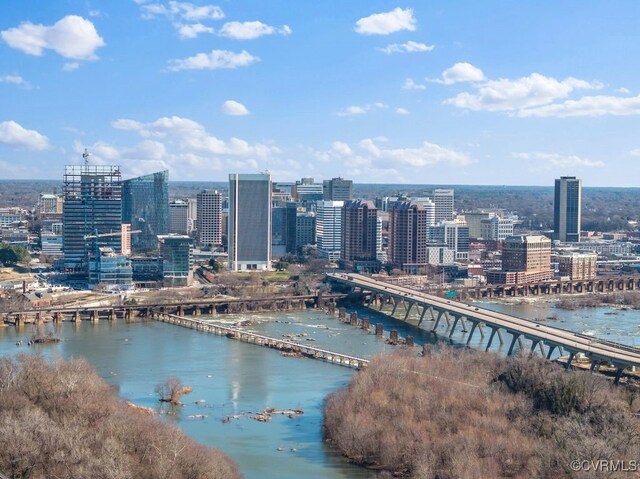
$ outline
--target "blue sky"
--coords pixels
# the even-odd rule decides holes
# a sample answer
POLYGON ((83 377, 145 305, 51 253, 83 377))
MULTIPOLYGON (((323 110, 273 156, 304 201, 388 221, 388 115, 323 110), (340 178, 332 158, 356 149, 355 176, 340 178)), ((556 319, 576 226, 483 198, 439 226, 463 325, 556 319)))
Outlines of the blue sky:
POLYGON ((150 0, 3 0, 0 4, 0 178, 61 178, 64 164, 80 163, 84 147, 92 151, 94 163, 121 164, 126 177, 169 168, 171 180, 226 180, 228 173, 270 170, 275 180, 290 181, 307 175, 322 179, 340 175, 360 182, 389 183, 550 185, 558 175, 578 175, 586 186, 636 186, 640 173, 640 67, 635 59, 640 58, 640 1, 416 1, 392 2, 377 0, 224 0, 219 2, 150 0))

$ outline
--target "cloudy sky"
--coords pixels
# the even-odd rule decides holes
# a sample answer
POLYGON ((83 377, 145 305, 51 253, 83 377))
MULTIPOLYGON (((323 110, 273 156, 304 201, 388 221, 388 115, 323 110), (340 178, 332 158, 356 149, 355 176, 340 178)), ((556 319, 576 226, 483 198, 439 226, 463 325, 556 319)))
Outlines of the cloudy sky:
POLYGON ((640 175, 640 28, 640 1, 487 1, 279 0, 193 0, 186 2, 163 0, 3 0, 0 4, 0 178, 61 178, 64 164, 80 163, 83 148, 89 148, 94 163, 121 164, 127 177, 169 168, 171 180, 226 180, 228 173, 270 170, 275 180, 290 181, 307 175, 320 179, 341 175, 359 182, 389 183, 550 185, 558 175, 578 175, 586 186, 637 186, 640 175))

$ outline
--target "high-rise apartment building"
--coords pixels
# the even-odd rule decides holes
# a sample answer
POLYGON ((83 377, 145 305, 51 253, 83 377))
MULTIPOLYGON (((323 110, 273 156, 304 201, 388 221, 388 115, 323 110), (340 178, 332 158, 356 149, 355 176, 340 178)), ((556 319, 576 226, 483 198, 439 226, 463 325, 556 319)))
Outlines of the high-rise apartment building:
POLYGON ((580 238, 581 222, 581 180, 575 177, 566 176, 555 180, 554 213, 554 239, 564 242, 579 242, 580 238))
POLYGON ((341 259, 347 268, 354 268, 361 271, 375 271, 379 270, 377 258, 377 209, 372 201, 352 200, 345 203, 342 209, 341 259))
POLYGON ((63 185, 64 202, 63 213, 63 252, 65 269, 81 278, 87 278, 89 253, 93 251, 99 251, 99 247, 110 247, 114 251, 121 251, 122 197, 121 172, 119 166, 88 165, 65 166, 63 185))
POLYGON ((435 189, 433 192, 433 201, 435 205, 435 223, 438 224, 443 221, 453 220, 454 216, 454 189, 435 189))
POLYGON ((487 271, 487 282, 495 284, 533 283, 550 279, 554 276, 551 267, 551 240, 545 236, 535 235, 513 235, 504 240, 502 252, 502 270, 487 271))
POLYGON ((222 195, 216 190, 203 190, 197 194, 197 214, 196 227, 198 234, 198 243, 202 246, 216 246, 222 244, 222 195))
POLYGON ((347 180, 340 178, 333 178, 332 180, 323 180, 323 200, 328 201, 348 201, 353 199, 353 184, 352 180, 347 180))
POLYGON ((162 171, 122 181, 122 221, 131 225, 131 229, 141 231, 132 236, 131 249, 133 253, 147 252, 158 249, 157 236, 168 233, 169 214, 168 209, 169 198, 168 189, 168 170, 162 171))
POLYGON ((269 173, 263 174, 229 174, 229 204, 228 237, 229 268, 233 271, 239 271, 266 270, 270 269, 271 251, 271 177, 269 173))
POLYGON ((568 252, 557 256, 559 272, 560 276, 567 276, 572 280, 590 280, 595 278, 597 273, 597 253, 582 253, 568 252))
POLYGON ((328 259, 332 261, 336 261, 340 259, 342 235, 342 209, 344 205, 344 201, 318 201, 316 209, 316 240, 319 256, 328 259))
POLYGON ((408 272, 417 272, 427 265, 427 212, 422 205, 406 201, 399 201, 394 204, 389 215, 389 238, 388 257, 390 262, 396 267, 408 272))

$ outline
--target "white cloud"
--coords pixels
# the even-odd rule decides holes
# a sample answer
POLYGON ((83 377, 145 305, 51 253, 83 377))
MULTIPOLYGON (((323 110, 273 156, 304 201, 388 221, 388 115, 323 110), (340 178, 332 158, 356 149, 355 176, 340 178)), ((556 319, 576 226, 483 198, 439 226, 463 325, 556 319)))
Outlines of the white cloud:
POLYGON ((411 113, 406 109, 401 107, 400 107, 396 108, 396 114, 407 115, 411 113))
POLYGON ((636 157, 640 157, 640 148, 636 148, 638 149, 631 150, 629 153, 629 155, 636 157))
POLYGON ((517 116, 522 117, 557 117, 561 118, 570 117, 591 117, 611 115, 612 116, 623 116, 640 115, 640 95, 632 97, 600 96, 586 96, 576 100, 568 100, 561 103, 550 104, 533 108, 524 109, 517 112, 517 116))
POLYGON ((174 25, 181 39, 192 39, 197 38, 199 34, 206 33, 214 33, 214 29, 205 25, 201 23, 196 23, 192 24, 176 24, 174 25))
POLYGON ((342 117, 361 115, 365 114, 374 110, 383 109, 389 108, 387 105, 381 102, 375 102, 377 103, 362 105, 363 106, 354 105, 347 107, 340 111, 335 114, 342 117))
POLYGON ((616 88, 615 92, 625 94, 629 94, 631 93, 629 89, 624 87, 621 87, 617 89, 616 88))
POLYGON ((280 152, 278 148, 261 143, 251 144, 244 140, 233 137, 226 141, 220 139, 208 133, 202 125, 190 119, 176 116, 160 118, 153 122, 143 123, 127 119, 120 119, 113 122, 112 126, 118 129, 135 131, 141 136, 145 138, 165 139, 173 147, 184 153, 208 153, 216 155, 253 156, 260 158, 265 158, 280 152))
POLYGON ((414 41, 409 41, 402 44, 393 43, 395 44, 390 44, 383 48, 380 48, 380 52, 381 51, 388 54, 397 53, 428 52, 434 49, 434 45, 428 45, 423 43, 419 43, 414 41))
POLYGON ((381 148, 376 145, 372 139, 363 139, 358 146, 364 150, 387 166, 391 166, 395 164, 413 167, 421 167, 433 165, 439 163, 446 163, 457 166, 466 166, 473 162, 466 154, 455 151, 430 142, 424 141, 421 146, 414 148, 399 148, 395 149, 381 148))
POLYGON ((196 70, 207 69, 211 70, 216 69, 234 69, 239 67, 248 66, 260 60, 259 58, 252 55, 244 50, 239 53, 223 50, 213 50, 209 53, 200 53, 194 56, 183 59, 170 60, 169 70, 176 71, 193 69, 196 70))
POLYGON ((81 60, 93 60, 97 58, 95 51, 106 44, 97 32, 92 22, 76 15, 70 15, 63 18, 51 26, 37 25, 27 22, 23 23, 18 27, 13 28, 0 32, 3 39, 10 47, 20 50, 29 55, 41 56, 44 49, 51 49, 66 58, 81 60))
POLYGON ((332 145, 332 150, 337 154, 343 156, 347 156, 352 154, 352 151, 348 144, 343 142, 338 141, 334 141, 332 145))
POLYGON ((250 114, 249 110, 243 104, 233 100, 227 100, 222 104, 222 109, 224 113, 230 116, 244 116, 250 114))
POLYGON ((220 36, 226 37, 238 40, 248 40, 257 38, 266 35, 278 34, 283 35, 288 35, 292 33, 292 31, 290 27, 286 25, 279 27, 274 27, 263 23, 259 21, 250 21, 244 22, 232 21, 224 24, 219 33, 220 36))
POLYGON ((26 129, 16 122, 12 121, 0 122, 0 143, 8 145, 15 148, 39 151, 44 150, 49 148, 49 143, 47 137, 34 130, 30 130, 26 129))
POLYGON ((66 72, 70 72, 74 71, 78 69, 80 65, 79 62, 67 62, 63 65, 62 70, 66 72))
POLYGON ((180 18, 186 21, 195 22, 206 20, 219 20, 224 18, 224 13, 220 7, 212 5, 207 5, 197 6, 187 2, 170 1, 165 3, 142 4, 145 2, 135 2, 141 4, 142 18, 151 19, 160 16, 164 16, 170 18, 180 18))
POLYGON ((407 78, 404 83, 402 87, 403 89, 410 90, 425 90, 426 88, 425 84, 420 84, 416 83, 413 79, 409 78, 407 78))
POLYGON ((564 98, 577 89, 595 89, 602 88, 602 84, 589 82, 570 77, 561 81, 551 77, 546 77, 536 72, 526 77, 522 77, 514 80, 506 79, 490 80, 476 86, 477 93, 463 92, 444 102, 464 109, 494 111, 514 111, 548 104, 558 99, 564 98))
POLYGON ((574 155, 562 155, 557 153, 537 152, 530 152, 526 153, 512 153, 512 157, 519 160, 529 161, 533 163, 533 169, 537 169, 552 170, 560 168, 567 169, 572 169, 584 167, 605 167, 604 162, 581 157, 574 155))
POLYGON ((21 86, 25 88, 29 88, 30 86, 31 85, 20 76, 18 75, 3 75, 5 76, 0 76, 0 83, 3 83, 16 85, 21 86))
POLYGON ((399 31, 405 30, 412 31, 416 29, 415 25, 416 21, 413 15, 413 10, 409 8, 404 9, 398 8, 388 12, 375 14, 359 19, 356 23, 355 32, 362 34, 371 35, 375 34, 380 35, 385 35, 399 31))
POLYGON ((478 68, 467 62, 460 62, 447 69, 442 74, 442 80, 433 80, 438 83, 442 83, 448 85, 463 82, 479 82, 485 79, 484 73, 478 68))

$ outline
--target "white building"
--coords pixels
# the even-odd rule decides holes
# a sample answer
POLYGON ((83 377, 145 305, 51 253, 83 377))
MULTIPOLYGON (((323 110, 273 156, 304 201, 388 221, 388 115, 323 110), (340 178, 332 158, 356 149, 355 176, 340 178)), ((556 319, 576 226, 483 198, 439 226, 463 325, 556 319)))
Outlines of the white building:
POLYGON ((510 236, 512 236, 514 231, 514 222, 510 219, 502 218, 495 216, 490 218, 481 220, 481 237, 486 240, 503 240, 510 236))
POLYGON ((316 213, 316 240, 319 256, 334 261, 339 260, 341 251, 342 221, 342 209, 344 205, 344 201, 318 201, 316 213))
POLYGON ((222 195, 216 190, 205 190, 197 193, 197 215, 196 226, 198 233, 198 242, 201 246, 222 245, 222 195))

